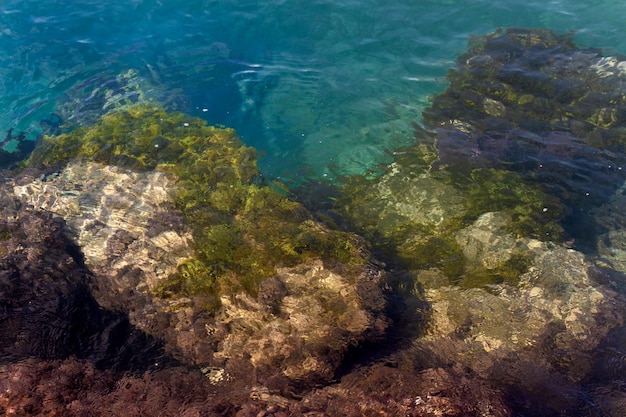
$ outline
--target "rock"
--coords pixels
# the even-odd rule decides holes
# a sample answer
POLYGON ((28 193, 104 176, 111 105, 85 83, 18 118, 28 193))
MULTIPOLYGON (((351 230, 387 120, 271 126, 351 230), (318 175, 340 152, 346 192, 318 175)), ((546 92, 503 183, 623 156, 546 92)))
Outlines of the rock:
POLYGON ((157 362, 164 362, 164 357, 157 342, 131 326, 126 316, 101 308, 88 289, 93 276, 86 266, 79 247, 67 236, 68 232, 63 219, 48 212, 33 210, 15 199, 3 184, 0 194, 0 318, 3 324, 0 340, 0 361, 4 363, 21 360, 31 357, 43 359, 62 359, 70 356, 87 359, 97 366, 104 366, 114 369, 145 369, 157 362))
POLYGON ((386 364, 375 364, 367 368, 345 376, 338 385, 325 388, 307 395, 296 410, 302 413, 309 410, 314 410, 325 416, 339 415, 353 417, 365 415, 430 417, 439 416, 476 416, 487 415, 497 417, 511 416, 511 410, 506 404, 504 392, 490 386, 489 381, 480 378, 457 365, 451 369, 433 368, 422 370, 406 367, 406 363, 395 362, 386 364))
POLYGON ((137 172, 127 169, 82 161, 71 161, 61 170, 50 175, 29 179, 24 175, 16 180, 12 191, 33 209, 49 211, 63 217, 74 234, 76 242, 85 258, 85 264, 93 273, 106 275, 115 291, 142 286, 149 290, 154 290, 158 283, 176 272, 179 263, 194 254, 189 243, 192 239, 190 232, 184 229, 182 213, 176 211, 172 202, 175 179, 163 173, 153 172, 137 172))
MULTIPOLYGON (((66 136, 48 140, 49 152, 34 153, 30 167, 11 182, 14 194, 36 211, 46 210, 62 217, 93 276, 92 292, 102 306, 127 314, 132 325, 164 342, 166 352, 182 362, 197 365, 215 385, 251 386, 265 383, 287 396, 332 380, 350 351, 362 344, 381 340, 389 324, 383 267, 371 261, 365 242, 355 235, 331 230, 314 220, 306 210, 268 187, 254 184, 255 160, 230 132, 199 126, 197 140, 198 162, 188 148, 177 149, 180 132, 184 141, 189 141, 184 124, 195 125, 200 121, 171 121, 166 114, 154 110, 136 109, 111 117, 116 123, 105 120, 82 138, 66 136), (161 156, 156 160, 131 152, 116 166, 111 161, 97 162, 71 151, 95 147, 88 139, 102 137, 97 129, 119 128, 145 115, 146 119, 130 130, 138 137, 119 140, 118 149, 137 147, 141 141, 153 143, 151 120, 158 122, 161 141, 175 159, 182 153, 189 168, 182 168, 161 156), (71 156, 66 161, 49 159, 51 154, 71 156), (58 167, 51 173, 47 165, 58 167)), ((110 158, 104 152, 97 159, 110 158)))
POLYGON ((432 106, 424 112, 424 122, 428 129, 435 132, 435 138, 420 134, 422 140, 431 143, 437 150, 438 160, 433 166, 444 169, 460 178, 469 177, 472 170, 490 168, 517 172, 525 182, 539 184, 546 193, 558 198, 567 209, 562 215, 568 232, 586 245, 590 244, 589 231, 580 232, 580 224, 591 220, 584 211, 591 207, 601 205, 619 188, 626 178, 623 130, 626 125, 623 108, 626 97, 626 63, 622 57, 604 57, 598 49, 576 47, 569 35, 559 36, 545 29, 516 29, 512 28, 476 38, 470 42, 469 50, 458 58, 455 67, 449 74, 450 85, 444 93, 434 98, 432 106))
POLYGON ((266 382, 282 378, 299 389, 330 381, 350 349, 363 342, 381 339, 389 323, 384 313, 386 306, 382 273, 377 265, 371 264, 366 268, 331 268, 321 259, 288 268, 278 268, 276 275, 262 281, 256 297, 243 292, 222 296, 219 308, 208 315, 202 313, 202 297, 174 297, 164 301, 152 295, 160 282, 177 273, 178 265, 193 255, 193 238, 184 225, 182 213, 177 213, 170 200, 177 185, 172 178, 157 172, 144 173, 95 163, 73 161, 56 174, 26 182, 26 178, 18 179, 13 187, 14 193, 36 210, 48 210, 64 217, 85 257, 85 266, 95 274, 96 294, 103 305, 128 314, 132 324, 156 337, 165 338, 169 352, 185 362, 218 364, 227 370, 225 382, 234 377, 249 380, 253 368, 256 381, 266 382))
POLYGON ((216 329, 208 328, 209 332, 225 332, 214 357, 225 359, 227 369, 244 377, 252 368, 260 381, 285 391, 280 385, 288 382, 291 390, 327 383, 333 379, 336 371, 350 350, 363 342, 380 340, 390 323, 384 315, 385 297, 381 287, 383 276, 377 266, 373 265, 356 276, 349 277, 327 268, 321 260, 291 268, 280 268, 276 276, 267 280, 269 285, 279 288, 272 306, 263 303, 267 298, 261 295, 255 300, 244 294, 238 294, 234 297, 223 298, 222 305, 216 316, 216 329))
POLYGON ((423 294, 430 307, 430 321, 426 335, 415 339, 413 348, 399 358, 406 364, 407 354, 414 366, 440 366, 444 362, 471 371, 479 381, 491 381, 492 387, 511 387, 519 397, 515 402, 508 402, 509 406, 533 409, 535 405, 528 402, 544 401, 545 407, 542 412, 549 414, 560 407, 574 413, 581 408, 582 382, 592 378, 610 334, 624 325, 623 295, 603 283, 602 273, 590 258, 577 251, 530 239, 502 235, 503 217, 494 212, 483 216, 458 234, 468 246, 463 253, 476 255, 475 261, 485 258, 501 260, 507 258, 507 251, 523 251, 530 262, 527 272, 520 275, 519 280, 478 288, 464 288, 457 286, 430 286, 431 279, 423 283, 423 294))
POLYGON ((207 380, 201 374, 182 367, 170 367, 152 372, 119 374, 108 369, 101 369, 88 362, 70 358, 63 360, 40 361, 31 358, 22 361, 0 365, 0 410, 6 415, 62 415, 70 417, 80 417, 156 415, 178 417, 233 415, 237 406, 223 398, 216 398, 216 394, 207 380))

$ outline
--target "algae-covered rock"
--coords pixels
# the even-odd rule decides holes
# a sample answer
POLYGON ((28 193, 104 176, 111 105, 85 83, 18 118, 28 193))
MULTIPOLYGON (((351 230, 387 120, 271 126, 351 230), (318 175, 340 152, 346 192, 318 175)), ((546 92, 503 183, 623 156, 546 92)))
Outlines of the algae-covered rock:
POLYGON ((439 158, 437 165, 446 167, 452 172, 462 176, 475 168, 495 168, 518 172, 524 180, 541 184, 542 188, 576 209, 604 202, 626 179, 624 170, 626 114, 623 109, 626 102, 626 64, 622 56, 604 57, 600 50, 576 47, 570 35, 558 35, 543 29, 508 29, 472 39, 467 52, 457 58, 455 67, 448 74, 450 85, 446 91, 434 98, 431 107, 424 112, 425 125, 436 132, 436 146, 439 158))
POLYGON ((469 252, 466 240, 459 237, 457 233, 485 213, 497 210, 507 219, 503 224, 502 231, 516 237, 529 236, 544 240, 559 240, 562 230, 558 222, 562 215, 562 206, 559 201, 543 192, 538 185, 527 184, 514 172, 492 169, 474 169, 469 178, 456 180, 446 171, 432 172, 421 166, 404 165, 409 161, 401 158, 389 166, 379 178, 350 179, 342 188, 343 195, 337 200, 336 208, 349 222, 352 228, 368 238, 388 263, 411 270, 417 270, 433 267, 441 268, 449 282, 462 282, 470 286, 477 286, 509 280, 525 270, 526 261, 524 252, 519 252, 498 266, 477 262, 469 252))
MULTIPOLYGON (((426 335, 415 340, 417 345, 440 352, 441 357, 453 358, 471 369, 483 378, 497 378, 501 386, 512 385, 528 396, 538 385, 547 384, 559 378, 577 383, 592 377, 597 359, 610 333, 624 324, 623 295, 606 283, 605 273, 583 254, 574 250, 527 238, 516 238, 502 234, 503 217, 495 213, 483 216, 472 225, 458 233, 456 237, 464 240, 464 249, 473 253, 470 257, 476 262, 500 264, 521 250, 526 253, 526 272, 514 274, 516 279, 478 288, 444 285, 430 285, 438 271, 429 270, 419 271, 418 278, 423 284, 422 293, 430 308, 430 320, 426 335), (439 343, 449 347, 449 352, 438 348, 439 343)), ((575 400, 568 407, 577 405, 575 400)))
POLYGON ((413 337, 412 342, 385 358, 385 364, 377 364, 344 377, 335 395, 346 395, 340 389, 347 385, 352 396, 358 398, 374 386, 384 386, 394 393, 394 402, 381 400, 385 408, 393 404, 407 414, 434 415, 442 406, 451 415, 586 415, 593 416, 601 410, 609 415, 620 415, 609 412, 624 397, 612 386, 605 393, 613 403, 602 397, 602 390, 596 393, 597 402, 589 403, 590 394, 585 385, 600 373, 604 380, 620 381, 623 377, 623 354, 619 349, 624 333, 623 296, 606 277, 612 275, 595 266, 592 260, 580 252, 538 240, 518 237, 506 232, 506 222, 511 220, 505 213, 487 213, 455 234, 469 265, 481 264, 484 271, 513 258, 520 251, 525 254, 525 272, 517 273, 514 280, 486 285, 449 285, 442 268, 428 268, 417 272, 419 284, 415 289, 428 304, 418 311, 430 318, 423 332, 413 337))
POLYGON ((232 130, 205 126, 203 121, 149 107, 136 107, 106 115, 93 126, 55 137, 46 137, 28 160, 26 167, 11 183, 14 193, 34 209, 54 212, 66 221, 88 267, 95 275, 94 295, 103 306, 127 313, 133 325, 164 340, 166 351, 183 362, 198 364, 214 384, 272 384, 282 392, 291 393, 330 381, 350 350, 362 343, 381 339, 388 325, 382 268, 371 261, 365 242, 356 235, 332 230, 318 222, 303 206, 286 198, 277 186, 266 185, 259 179, 254 150, 243 145, 232 130))
POLYGON ((185 226, 183 213, 175 208, 173 200, 176 178, 172 175, 154 171, 138 172, 125 168, 90 161, 74 159, 69 161, 62 169, 49 175, 32 176, 32 170, 25 171, 14 180, 13 193, 36 210, 49 211, 63 217, 73 233, 72 237, 80 248, 86 264, 94 273, 107 276, 108 286, 120 292, 124 288, 135 288, 141 291, 154 291, 160 283, 178 274, 178 265, 194 257, 192 232, 185 226))
POLYGON ((389 259, 396 258, 410 268, 445 262, 449 259, 456 257, 457 248, 449 237, 444 233, 448 225, 460 222, 466 212, 461 195, 457 189, 422 172, 407 173, 399 164, 392 164, 384 175, 377 179, 353 178, 344 186, 342 195, 336 204, 343 217, 348 219, 356 231, 370 240, 379 251, 387 255, 389 259))
POLYGON ((354 265, 364 264, 364 260, 349 235, 320 228, 302 206, 289 200, 274 188, 260 183, 254 150, 242 144, 231 129, 222 129, 206 126, 203 121, 178 114, 167 114, 162 110, 141 105, 106 115, 93 126, 54 137, 45 137, 26 164, 30 167, 55 167, 75 160, 114 166, 113 170, 122 170, 119 179, 107 178, 120 186, 110 184, 106 189, 95 184, 91 188, 102 191, 113 206, 125 207, 146 204, 143 221, 152 220, 150 212, 160 204, 159 211, 170 211, 175 216, 184 216, 187 232, 193 235, 194 258, 178 264, 178 275, 156 289, 162 296, 244 290, 253 293, 257 290, 258 281, 274 274, 276 266, 289 266, 318 257, 354 265), (135 189, 124 203, 117 194, 126 186, 141 181, 146 183, 144 189, 135 189), (130 200, 146 194, 145 199, 130 200), (171 191, 164 190, 169 182, 171 191))
POLYGON ((496 273, 470 262, 462 242, 452 236, 486 212, 504 212, 508 216, 507 231, 514 234, 591 250, 596 246, 596 235, 602 233, 602 221, 588 211, 606 202, 626 180, 626 153, 624 105, 626 98, 626 65, 620 57, 603 57, 599 50, 578 48, 568 36, 561 36, 547 30, 509 29, 474 39, 449 74, 450 87, 432 100, 432 104, 423 114, 424 129, 415 124, 416 145, 395 151, 393 162, 368 178, 346 178, 336 207, 354 229, 368 238, 387 261, 412 270, 431 267, 441 268, 450 282, 474 282, 477 286, 505 281, 524 271, 528 261, 520 252, 496 273))

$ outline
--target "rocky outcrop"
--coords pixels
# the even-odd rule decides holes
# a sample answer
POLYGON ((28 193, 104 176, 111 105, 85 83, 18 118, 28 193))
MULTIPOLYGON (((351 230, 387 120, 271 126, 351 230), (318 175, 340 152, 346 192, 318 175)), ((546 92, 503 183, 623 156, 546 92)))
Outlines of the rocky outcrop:
MULTIPOLYGON (((214 384, 239 386, 266 385, 288 396, 331 381, 349 353, 363 343, 381 340, 390 322, 386 315, 385 275, 380 265, 370 260, 365 242, 356 236, 330 230, 312 218, 305 209, 264 187, 228 177, 231 169, 241 173, 248 172, 236 157, 239 148, 226 149, 219 139, 207 137, 207 152, 224 153, 223 160, 235 164, 234 168, 221 167, 226 174, 211 174, 231 183, 206 184, 208 188, 228 189, 240 194, 230 199, 201 201, 191 200, 187 184, 190 179, 165 170, 134 169, 91 161, 82 157, 71 158, 54 171, 29 168, 10 182, 11 192, 33 211, 53 213, 65 223, 87 270, 93 274, 91 290, 100 305, 126 315, 134 327, 163 341, 166 352, 183 363, 197 365, 214 384), (271 254, 276 264, 252 274, 241 265, 262 266, 271 254), (252 220, 259 225, 274 226, 276 230, 261 231, 244 229, 252 220), (292 216, 279 225, 275 218, 285 206, 292 216), (251 259, 237 259, 236 252, 251 259)), ((176 146, 172 135, 161 141, 168 141, 168 152, 176 146)), ((135 159, 145 162, 146 158, 132 154, 135 159)), ((169 134, 161 126, 162 139, 169 134)))
POLYGON ((436 279, 437 271, 427 270, 418 275, 418 280, 423 276, 424 295, 431 308, 430 335, 423 339, 460 339, 466 347, 467 365, 479 372, 480 361, 474 361, 467 356, 490 354, 492 360, 497 357, 505 360, 513 351, 518 360, 523 357, 530 362, 544 360, 555 374, 562 373, 570 381, 580 381, 589 376, 594 365, 593 353, 605 340, 610 331, 621 326, 624 320, 619 293, 607 285, 602 285, 604 272, 582 254, 573 250, 528 239, 518 239, 498 233, 502 225, 502 218, 497 213, 487 213, 458 235, 467 241, 465 252, 476 256, 475 261, 490 262, 497 258, 499 264, 515 250, 528 251, 530 262, 527 273, 521 274, 516 286, 506 282, 481 288, 467 288, 431 285, 436 279))
MULTIPOLYGON (((6 180, 0 188, 0 317, 5 325, 0 346, 0 409, 7 414, 128 415, 345 416, 621 416, 626 368, 621 217, 611 215, 623 202, 618 192, 602 205, 581 203, 557 182, 574 174, 566 169, 562 177, 547 169, 543 179, 554 177, 561 194, 549 195, 514 152, 536 143, 527 115, 552 106, 528 88, 542 87, 558 93, 559 81, 550 77, 528 78, 511 71, 507 60, 520 58, 523 65, 551 50, 566 69, 591 80, 620 81, 623 66, 589 51, 582 53, 567 40, 545 31, 512 30, 483 38, 462 61, 448 93, 435 101, 428 120, 436 125, 438 115, 447 115, 434 132, 438 140, 401 151, 378 179, 346 178, 345 195, 337 196, 335 211, 324 214, 358 230, 389 263, 387 271, 373 259, 363 238, 322 225, 305 207, 288 199, 278 184, 266 184, 258 174, 253 150, 242 145, 230 129, 209 128, 199 120, 140 105, 105 117, 90 128, 44 140, 23 172, 6 180), (595 206, 589 215, 595 225, 606 227, 595 244, 603 260, 574 249, 576 242, 561 240, 560 228, 567 211, 595 206), (481 99, 453 87, 462 76, 494 77, 501 83, 481 99), (520 125, 497 143, 492 128, 509 115, 520 125), (391 286, 400 294, 394 323, 389 319, 391 286), (453 116, 467 104, 479 121, 453 116), (455 94, 470 98, 460 103, 446 101, 455 94), (467 140, 471 147, 447 148, 467 140), (595 62, 590 68, 571 64, 595 62), (517 53, 495 53, 513 48, 517 53)), ((549 140, 531 154, 563 165, 570 156, 576 161, 619 162, 621 141, 609 131, 623 122, 620 110, 609 105, 588 114, 557 114, 538 121, 549 140), (598 143, 589 143, 563 155, 564 143, 583 132, 610 142, 611 155, 590 151, 598 143), (565 120, 572 130, 564 136, 552 128, 565 120)), ((576 96, 577 90, 557 98, 573 105, 596 99, 576 96)), ((599 181, 604 195, 618 188, 599 181)), ((606 178, 622 178, 612 170, 606 178)))
POLYGON ((489 167, 520 172, 526 181, 539 183, 549 193, 557 196, 569 205, 586 206, 603 203, 626 179, 624 169, 624 141, 621 132, 626 121, 622 110, 626 95, 626 65, 620 57, 604 57, 599 49, 577 47, 569 34, 560 36, 548 30, 511 28, 476 38, 471 41, 467 52, 458 57, 454 68, 448 75, 451 84, 445 92, 434 99, 432 105, 424 114, 425 124, 436 132, 437 164, 465 176, 471 169, 489 167))
POLYGON ((63 219, 50 213, 31 209, 15 199, 7 188, 3 188, 0 197, 2 212, 0 219, 0 319, 2 323, 2 336, 0 340, 0 362, 5 363, 33 357, 43 359, 60 359, 72 356, 89 360, 97 366, 109 367, 113 369, 145 369, 164 356, 157 341, 134 328, 124 315, 102 308, 92 295, 89 289, 93 276, 86 266, 80 249, 68 236, 68 231, 63 219))
POLYGON ((574 250, 528 238, 518 238, 506 232, 507 215, 503 213, 486 213, 455 236, 470 264, 481 264, 481 268, 501 264, 517 251, 524 251, 529 258, 528 271, 520 275, 518 281, 487 285, 480 288, 450 284, 440 268, 429 268, 418 271, 414 290, 427 304, 420 304, 417 316, 428 316, 427 327, 409 337, 410 342, 376 363, 358 369, 344 376, 340 383, 309 394, 299 405, 336 415, 356 416, 376 412, 382 415, 435 416, 508 416, 515 415, 544 416, 575 415, 579 416, 620 415, 619 406, 626 399, 618 387, 624 376, 624 355, 619 350, 624 337, 624 296, 617 291, 616 281, 624 277, 596 266, 592 259, 574 250))

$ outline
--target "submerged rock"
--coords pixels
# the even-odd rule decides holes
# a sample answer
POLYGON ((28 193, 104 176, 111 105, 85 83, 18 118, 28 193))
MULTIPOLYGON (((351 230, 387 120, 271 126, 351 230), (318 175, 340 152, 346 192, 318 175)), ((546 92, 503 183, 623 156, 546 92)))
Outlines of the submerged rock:
POLYGON ((182 362, 199 365, 213 383, 241 386, 267 384, 287 396, 332 380, 348 353, 360 344, 380 340, 389 324, 382 267, 370 261, 365 242, 355 235, 331 230, 316 221, 306 209, 256 180, 255 153, 241 144, 232 131, 206 127, 201 121, 148 108, 135 108, 109 115, 91 129, 47 139, 31 157, 28 168, 12 181, 13 193, 34 210, 52 212, 66 222, 88 268, 94 275, 93 294, 102 306, 127 314, 133 326, 164 340, 166 351, 182 362))
MULTIPOLYGON (((624 304, 623 227, 620 206, 626 158, 622 109, 626 94, 626 74, 620 57, 606 58, 597 50, 577 48, 568 37, 541 30, 512 29, 476 39, 450 74, 451 85, 423 115, 429 132, 416 126, 417 145, 396 151, 393 162, 368 178, 347 178, 334 206, 336 217, 371 241, 376 253, 397 272, 393 282, 407 300, 406 337, 412 341, 377 364, 344 376, 342 384, 350 382, 349 397, 367 399, 390 414, 417 415, 613 415, 624 398, 619 391, 623 378, 624 304), (387 387, 393 395, 367 397, 377 383, 387 387), (426 324, 411 333, 412 317, 427 317, 426 324), (595 247, 605 260, 595 258, 595 247)), ((347 399, 343 384, 333 394, 347 399)))
POLYGON ((59 171, 35 178, 27 172, 15 179, 12 192, 35 210, 52 212, 65 219, 88 266, 93 273, 107 275, 115 287, 137 287, 154 290, 159 282, 176 273, 178 264, 193 255, 193 249, 189 246, 193 236, 184 227, 182 214, 174 208, 172 202, 175 179, 170 175, 158 172, 137 172, 127 169, 92 162, 73 160, 59 171), (134 282, 123 282, 130 279, 134 282), (139 283, 139 275, 143 277, 139 283))
POLYGON ((89 289, 93 276, 85 265, 80 249, 67 235, 67 228, 63 219, 48 212, 32 209, 15 199, 3 184, 0 193, 0 319, 2 326, 0 341, 0 363, 19 361, 27 358, 52 359, 63 359, 71 356, 88 360, 96 366, 119 370, 146 369, 155 363, 164 361, 164 356, 157 341, 132 326, 125 315, 103 308, 92 295, 89 289))
MULTIPOLYGON (((626 64, 621 57, 604 57, 600 50, 576 47, 570 36, 559 36, 548 30, 507 29, 471 40, 467 53, 462 54, 449 74, 450 85, 445 92, 433 98, 431 106, 423 114, 425 130, 415 125, 416 145, 395 152, 393 162, 372 178, 347 178, 336 208, 354 230, 364 234, 386 258, 386 262, 395 262, 409 270, 432 266, 441 267, 450 281, 462 280, 476 268, 469 264, 461 242, 451 236, 486 212, 503 211, 509 215, 508 230, 516 235, 561 243, 589 252, 595 252, 597 239, 602 233, 603 221, 588 211, 607 202, 626 180, 626 119, 623 109, 626 99, 626 64)), ((499 273, 491 282, 498 282, 507 278, 499 273)), ((518 262, 519 272, 524 272, 523 262, 518 262)))
POLYGON ((576 47, 569 35, 557 35, 547 30, 508 29, 471 40, 468 51, 458 58, 454 69, 449 72, 450 85, 446 91, 433 99, 432 106, 424 112, 424 123, 436 133, 433 142, 439 156, 435 167, 444 167, 451 173, 462 178, 469 176, 472 170, 490 168, 517 172, 525 182, 539 184, 546 193, 558 198, 566 208, 562 220, 567 232, 581 242, 581 247, 593 246, 594 225, 585 210, 604 203, 626 180, 626 142, 623 137, 626 126, 626 59, 620 56, 605 57, 600 50, 576 47))
POLYGON ((516 251, 528 251, 528 270, 513 281, 477 288, 449 284, 443 271, 436 267, 419 270, 414 292, 426 301, 415 312, 428 318, 426 328, 407 336, 403 345, 374 364, 361 367, 344 376, 340 383, 309 394, 304 402, 314 410, 332 410, 331 415, 356 416, 376 412, 382 415, 435 416, 518 416, 620 416, 619 404, 623 404, 623 356, 616 349, 624 339, 624 296, 607 283, 604 272, 582 253, 538 240, 516 237, 506 232, 506 222, 511 220, 503 213, 487 213, 456 234, 470 263, 500 264, 516 251), (359 408, 347 407, 347 403, 358 404, 359 408), (598 380, 598 366, 604 376, 598 380), (612 372, 605 372, 610 365, 612 372))
MULTIPOLYGON (((481 350, 488 352, 499 349, 514 350, 537 346, 540 340, 549 337, 557 350, 546 355, 550 355, 560 351, 572 355, 592 352, 602 341, 610 330, 621 325, 623 321, 623 311, 619 304, 620 295, 608 286, 601 285, 597 280, 602 274, 592 262, 579 252, 530 239, 519 239, 497 233, 500 220, 497 215, 486 214, 469 227, 460 232, 458 236, 473 236, 463 248, 473 252, 475 261, 500 263, 516 251, 524 250, 529 253, 528 272, 519 275, 516 282, 488 286, 482 289, 476 288, 465 289, 455 286, 431 287, 428 281, 424 282, 424 293, 432 308, 432 332, 440 335, 463 334, 466 341, 478 342, 481 350)), ((568 376, 572 380, 579 380, 591 369, 578 360, 568 376)), ((564 357, 561 370, 568 367, 564 357)))
MULTIPOLYGON (((286 198, 279 184, 264 184, 256 168, 254 151, 241 145, 232 130, 210 128, 197 119, 142 106, 107 115, 92 127, 44 140, 25 170, 2 185, 0 200, 4 215, 0 224, 0 274, 9 296, 0 309, 9 330, 0 345, 7 353, 0 362, 0 410, 17 414, 118 415, 357 416, 361 415, 454 416, 621 416, 625 357, 620 347, 626 339, 622 287, 626 280, 620 272, 596 266, 586 254, 549 241, 556 234, 570 197, 553 198, 512 159, 510 166, 493 165, 489 158, 475 166, 468 154, 465 167, 443 168, 455 159, 428 143, 396 153, 396 159, 378 179, 351 178, 344 189, 354 194, 338 197, 336 211, 371 242, 389 264, 390 273, 372 259, 363 238, 326 227, 300 205, 286 198), (405 313, 393 327, 388 315, 388 281, 405 296, 405 313), (26 330, 29 318, 40 329, 52 314, 53 338, 26 330), (110 361, 119 355, 128 359, 132 373, 120 374, 110 361), (378 352, 368 350, 388 335, 395 336, 378 352), (33 285, 14 280, 32 270, 33 285), (73 323, 77 305, 83 313, 80 330, 73 323), (154 339, 163 341, 163 352, 154 353, 154 339), (134 337, 148 342, 123 345, 134 337), (125 333, 114 323, 126 323, 125 333), (67 343, 77 333, 77 342, 67 343)), ((485 41, 559 53, 573 53, 568 43, 546 32, 509 31, 500 42, 496 35, 485 41)), ((510 105, 503 97, 485 96, 477 112, 489 120, 507 117, 510 105)), ((618 63, 601 61, 594 70, 600 79, 618 77, 618 63)), ((453 133, 464 140, 476 129, 465 120, 453 119, 453 133)), ((588 122, 596 129, 614 128, 605 120, 621 120, 609 110, 588 122)), ((619 206, 618 196, 595 212, 598 217, 619 206)), ((517 103, 522 106, 537 100, 522 94, 517 103)), ((480 60, 470 60, 469 67, 480 67, 480 60)))
POLYGON ((380 340, 390 322, 382 313, 385 307, 381 281, 382 275, 377 266, 372 265, 357 276, 347 276, 339 271, 325 268, 322 260, 290 268, 280 268, 276 276, 264 281, 257 300, 242 293, 231 299, 224 299, 223 306, 217 314, 215 327, 209 327, 208 331, 214 334, 225 333, 214 356, 225 359, 227 369, 243 378, 253 368, 257 374, 257 378, 271 388, 287 394, 315 384, 323 384, 331 381, 348 352, 362 342, 380 340))
POLYGON ((475 170, 471 177, 462 182, 453 180, 450 174, 444 171, 430 172, 422 164, 406 165, 408 155, 403 155, 399 161, 395 162, 377 179, 349 179, 334 207, 353 229, 364 235, 387 263, 397 268, 414 271, 426 268, 440 268, 444 274, 444 281, 472 286, 497 283, 513 279, 527 269, 523 251, 518 251, 506 258, 480 259, 480 248, 467 247, 482 237, 460 236, 459 231, 485 213, 496 209, 500 211, 498 216, 507 219, 502 224, 501 231, 517 237, 530 236, 544 240, 558 239, 562 231, 557 221, 562 212, 560 203, 546 194, 536 185, 526 183, 515 173, 502 170, 475 170))

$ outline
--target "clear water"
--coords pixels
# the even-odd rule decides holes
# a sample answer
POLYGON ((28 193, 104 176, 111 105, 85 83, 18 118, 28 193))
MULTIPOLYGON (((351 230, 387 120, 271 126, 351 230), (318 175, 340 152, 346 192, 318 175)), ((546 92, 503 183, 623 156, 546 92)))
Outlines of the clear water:
MULTIPOLYGON (((624 27, 626 2, 617 0, 344 0, 184 0, 2 0, 0 9, 0 140, 9 132, 25 132, 32 141, 43 131, 54 130, 59 124, 86 124, 106 110, 131 101, 150 100, 221 125, 235 128, 244 142, 260 150, 260 166, 265 175, 293 186, 307 179, 333 179, 340 175, 365 174, 382 162, 389 161, 394 150, 415 142, 413 128, 432 97, 446 89, 446 74, 471 37, 510 26, 550 28, 558 33, 575 32, 575 40, 582 46, 603 48, 607 54, 626 54, 624 27)), ((616 195, 607 211, 606 219, 623 209, 623 199, 616 195)), ((607 229, 623 228, 623 218, 604 222, 607 229)), ((16 143, 6 140, 2 146, 8 149, 16 143)), ((626 248, 621 248, 622 259, 626 259, 626 248)), ((620 267, 626 271, 626 260, 620 267)))
POLYGON ((261 165, 266 174, 289 183, 305 178, 331 178, 338 174, 363 173, 388 157, 389 151, 412 142, 411 122, 418 121, 431 96, 445 89, 445 76, 455 57, 465 49, 470 34, 483 34, 506 26, 547 27, 561 33, 574 30, 580 44, 626 53, 626 41, 622 33, 626 4, 616 0, 590 2, 580 1, 406 0, 278 1, 184 1, 54 0, 43 2, 32 0, 5 0, 0 7, 0 107, 0 133, 12 128, 34 138, 43 128, 63 122, 87 122, 89 112, 100 109, 95 96, 117 82, 127 89, 114 100, 132 99, 139 89, 149 98, 216 123, 234 127, 245 142, 258 148, 262 156, 261 165), (127 78, 116 81, 123 73, 127 78))

